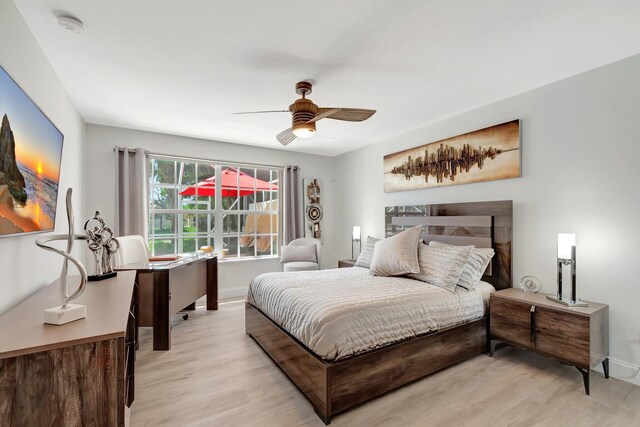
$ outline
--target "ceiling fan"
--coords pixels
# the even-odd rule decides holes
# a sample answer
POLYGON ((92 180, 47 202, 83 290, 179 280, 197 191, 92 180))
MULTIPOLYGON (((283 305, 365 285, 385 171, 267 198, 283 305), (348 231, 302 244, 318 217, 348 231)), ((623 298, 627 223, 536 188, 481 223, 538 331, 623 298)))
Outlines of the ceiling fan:
POLYGON ((277 134, 276 138, 282 145, 286 146, 292 142, 297 137, 304 138, 308 138, 314 135, 316 131, 316 122, 322 119, 330 119, 355 122, 364 121, 371 117, 377 110, 349 108, 321 108, 305 97, 312 92, 312 84, 305 81, 296 83, 296 93, 302 96, 297 100, 286 110, 276 110, 232 113, 235 114, 247 114, 266 113, 289 112, 292 114, 292 127, 284 131, 277 134))

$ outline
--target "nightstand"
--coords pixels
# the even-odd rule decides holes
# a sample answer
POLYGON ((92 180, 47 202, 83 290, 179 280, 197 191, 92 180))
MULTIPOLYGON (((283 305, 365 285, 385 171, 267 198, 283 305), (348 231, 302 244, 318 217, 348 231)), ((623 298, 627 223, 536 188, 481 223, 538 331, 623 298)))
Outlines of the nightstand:
POLYGON ((343 260, 338 260, 338 268, 346 268, 355 266, 356 260, 350 259, 341 259, 343 260))
POLYGON ((530 294, 514 288, 510 288, 492 293, 489 306, 490 316, 490 355, 493 356, 496 341, 500 341, 550 357, 574 366, 583 376, 585 391, 589 395, 589 374, 591 369, 602 362, 605 377, 609 379, 609 344, 608 305, 590 302, 588 307, 569 308, 546 299, 546 294, 530 294))

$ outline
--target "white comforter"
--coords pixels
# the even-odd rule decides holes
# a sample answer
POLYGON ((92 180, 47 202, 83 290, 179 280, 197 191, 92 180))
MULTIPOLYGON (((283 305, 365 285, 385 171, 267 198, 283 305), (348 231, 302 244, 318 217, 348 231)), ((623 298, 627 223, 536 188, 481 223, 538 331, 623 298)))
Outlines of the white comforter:
POLYGON ((296 338, 317 355, 326 360, 332 361, 341 359, 411 337, 477 319, 484 315, 489 293, 495 289, 482 281, 472 292, 459 287, 453 293, 427 283, 402 277, 377 277, 370 274, 368 269, 354 267, 329 270, 262 274, 254 279, 249 288, 248 301, 296 338))

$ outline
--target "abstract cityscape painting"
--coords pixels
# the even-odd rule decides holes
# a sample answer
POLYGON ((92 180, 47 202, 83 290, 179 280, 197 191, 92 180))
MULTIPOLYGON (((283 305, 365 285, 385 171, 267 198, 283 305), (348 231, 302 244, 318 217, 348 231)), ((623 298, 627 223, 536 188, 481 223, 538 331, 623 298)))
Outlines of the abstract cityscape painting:
POLYGON ((54 229, 63 141, 63 135, 8 74, 0 66, 0 238, 18 234, 42 232, 54 229))
POLYGON ((393 192, 488 181, 518 177, 521 176, 520 135, 520 120, 508 122, 399 152, 386 155, 384 159, 384 192, 393 192))

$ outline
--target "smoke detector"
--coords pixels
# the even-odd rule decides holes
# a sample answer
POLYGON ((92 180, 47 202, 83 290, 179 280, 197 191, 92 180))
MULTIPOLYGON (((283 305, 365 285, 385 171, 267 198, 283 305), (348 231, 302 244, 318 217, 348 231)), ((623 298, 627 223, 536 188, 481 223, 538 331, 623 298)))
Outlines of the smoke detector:
POLYGON ((66 29, 75 33, 83 33, 85 29, 83 22, 76 18, 72 16, 66 15, 58 16, 58 22, 60 26, 66 29))

